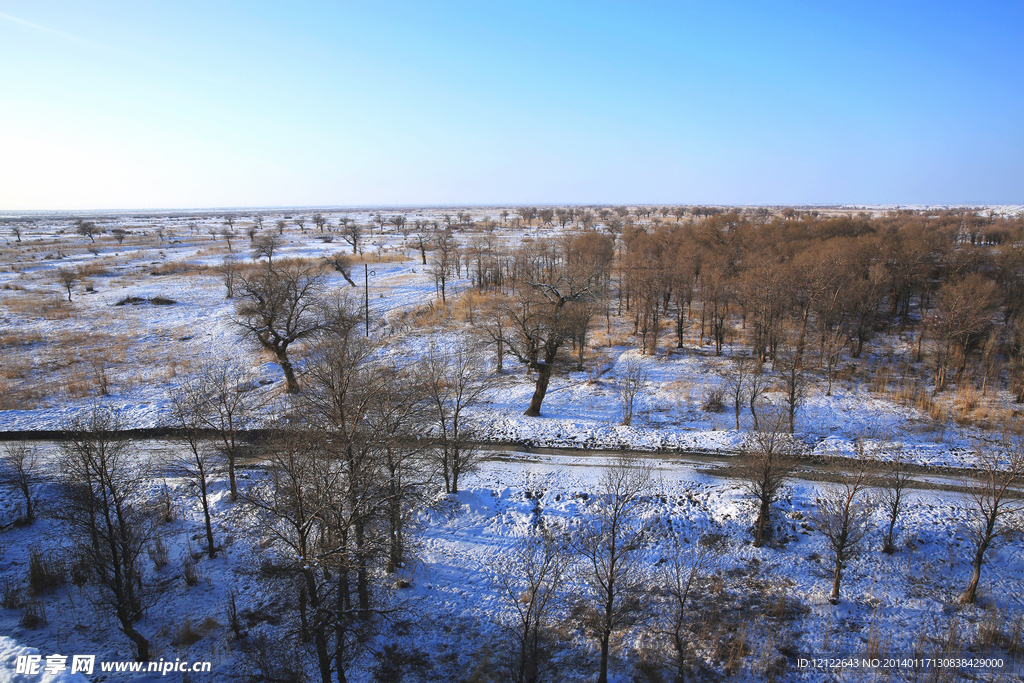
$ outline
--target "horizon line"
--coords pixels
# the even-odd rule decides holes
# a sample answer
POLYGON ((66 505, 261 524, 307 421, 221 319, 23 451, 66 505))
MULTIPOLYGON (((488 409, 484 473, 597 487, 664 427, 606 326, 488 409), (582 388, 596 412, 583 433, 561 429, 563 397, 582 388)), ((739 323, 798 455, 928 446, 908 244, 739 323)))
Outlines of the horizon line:
POLYGON ((173 208, 167 207, 68 209, 0 209, 0 218, 28 214, 40 215, 144 213, 188 213, 310 211, 315 210, 345 211, 400 210, 423 209, 427 210, 450 209, 492 209, 529 207, 543 208, 582 207, 590 208, 621 207, 691 207, 701 206, 735 208, 770 208, 891 209, 974 208, 984 209, 1001 208, 1024 209, 1024 203, 866 203, 862 202, 820 203, 715 203, 711 202, 679 203, 527 203, 437 204, 383 204, 341 205, 323 204, 301 205, 233 206, 194 207, 173 208))

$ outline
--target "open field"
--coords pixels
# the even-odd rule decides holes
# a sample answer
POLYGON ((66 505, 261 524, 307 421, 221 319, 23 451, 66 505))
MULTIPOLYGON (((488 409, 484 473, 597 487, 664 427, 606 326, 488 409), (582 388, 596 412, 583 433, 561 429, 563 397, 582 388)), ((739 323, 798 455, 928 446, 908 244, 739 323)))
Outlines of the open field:
MULTIPOLYGON (((104 217, 96 243, 76 233, 73 220, 30 220, 19 243, 9 239, 0 254, 0 339, 3 355, 0 430, 56 429, 74 408, 88 406, 96 398, 127 411, 126 417, 136 428, 166 425, 166 393, 201 358, 238 356, 276 386, 281 378, 279 367, 233 324, 234 300, 226 299, 219 269, 226 256, 251 265, 252 222, 239 215, 230 248, 221 233, 227 229, 221 216, 152 216, 144 218, 104 217), (58 278, 59 270, 76 272, 71 303, 58 278), (174 305, 117 305, 132 297, 143 300, 164 297, 174 305), (109 233, 124 229, 123 244, 109 233)), ((522 374, 521 366, 509 366, 479 413, 496 439, 555 445, 589 442, 594 445, 697 450, 734 450, 743 432, 736 430, 729 405, 719 411, 702 410, 706 396, 727 381, 732 357, 746 352, 741 340, 748 333, 734 303, 720 357, 708 335, 699 335, 693 310, 681 346, 674 341, 670 319, 662 320, 658 352, 642 355, 629 316, 613 316, 609 324, 593 320, 582 371, 558 373, 553 378, 544 420, 520 420, 517 407, 528 403, 532 378, 522 374), (647 379, 636 400, 642 419, 620 430, 617 402, 609 399, 624 360, 634 356, 647 367, 647 379)), ((978 439, 986 439, 1021 412, 1010 393, 1010 377, 990 383, 979 371, 941 393, 935 393, 928 360, 913 362, 919 331, 903 324, 876 334, 863 358, 851 358, 848 345, 839 355, 832 394, 827 396, 820 361, 808 363, 809 389, 797 417, 797 431, 811 450, 845 452, 854 436, 882 436, 904 442, 922 463, 954 466, 978 439)), ((362 300, 363 264, 376 272, 368 281, 374 334, 386 338, 393 357, 422 348, 423 335, 457 335, 474 326, 473 311, 486 305, 486 298, 475 292, 469 258, 449 284, 454 301, 445 307, 435 306, 436 286, 416 247, 417 239, 456 211, 408 212, 403 234, 391 225, 375 226, 372 212, 323 215, 332 223, 340 214, 366 226, 352 265, 355 288, 327 267, 328 289, 362 300)), ((471 242, 491 254, 508 253, 520 245, 566 232, 556 224, 526 226, 512 214, 502 220, 499 210, 475 210, 464 217, 474 225, 456 230, 462 251, 471 252, 471 242)), ((300 230, 291 214, 265 216, 263 233, 276 233, 275 222, 285 220, 280 255, 314 261, 354 251, 333 228, 322 234, 307 219, 300 230)), ((777 371, 768 384, 765 400, 779 404, 783 387, 777 371)), ((675 218, 654 215, 654 227, 674 224, 675 218)), ((745 407, 740 426, 748 430, 752 421, 745 407)), ((925 352, 937 342, 926 338, 925 352)), ((650 225, 652 216, 636 222, 650 225)))
MULTIPOLYGON (((542 680, 592 681, 601 655, 598 583, 587 562, 587 533, 616 497, 607 480, 617 472, 646 472, 622 526, 638 533, 607 642, 611 680, 827 680, 798 661, 817 657, 1002 658, 1007 664, 979 680, 1021 680, 1024 631, 1020 494, 1024 332, 1022 207, 821 207, 727 210, 703 207, 590 207, 574 212, 476 207, 467 209, 4 217, 0 259, 0 432, 64 432, 65 442, 4 441, 27 444, 40 457, 29 498, 37 503, 37 520, 27 523, 24 495, 14 484, 0 491, 0 631, 44 654, 88 652, 110 661, 139 657, 96 566, 61 508, 71 497, 73 464, 98 440, 97 415, 124 429, 176 429, 174 439, 108 443, 127 454, 131 504, 142 510, 134 575, 146 604, 129 622, 148 640, 147 658, 209 660, 216 679, 316 680, 318 667, 346 668, 349 680, 513 681, 512 645, 529 580, 546 529, 561 564, 549 609, 537 617, 542 680), (224 428, 181 407, 202 389, 209 413, 215 369, 230 368, 220 394, 246 403, 236 445, 226 445, 224 428), (978 593, 963 600, 975 561, 985 478, 1009 482, 997 536, 983 553, 978 593), (822 501, 863 480, 850 499, 864 533, 837 564, 822 501), (787 470, 768 502, 764 543, 760 543, 752 457, 775 447, 787 470), (259 297, 304 286, 313 293, 291 317, 311 327, 274 350, 288 316, 269 317, 259 297), (889 519, 883 499, 892 475, 909 465, 918 481, 901 502, 892 552, 881 552, 889 519), (305 527, 283 512, 315 489, 323 497, 305 527), (203 480, 181 470, 182 457, 205 458, 203 480), (681 608, 671 586, 685 574, 693 584, 681 608), (680 453, 714 454, 716 467, 678 458, 680 453), (228 478, 236 459, 239 496, 233 502, 228 478), (515 446, 582 451, 529 454, 515 446), (210 511, 209 547, 200 487, 210 511), (610 451, 645 454, 620 462, 610 451)), ((968 673, 900 665, 881 671, 853 667, 834 680, 967 680, 968 673)))

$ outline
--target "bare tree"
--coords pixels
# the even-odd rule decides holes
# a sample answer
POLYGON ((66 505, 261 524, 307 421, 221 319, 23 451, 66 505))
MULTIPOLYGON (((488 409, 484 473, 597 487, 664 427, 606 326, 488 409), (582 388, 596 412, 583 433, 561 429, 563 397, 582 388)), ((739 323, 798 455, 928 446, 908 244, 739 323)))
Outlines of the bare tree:
POLYGON ((169 473, 175 476, 184 478, 195 491, 203 511, 207 544, 207 556, 213 560, 216 553, 209 496, 210 480, 213 470, 217 465, 215 452, 210 448, 203 430, 208 423, 209 398, 203 375, 182 384, 172 390, 170 397, 172 423, 184 440, 187 448, 174 450, 164 463, 169 473))
POLYGON ((427 248, 430 243, 430 240, 428 236, 421 232, 416 234, 414 246, 420 253, 422 265, 427 266, 427 261, 426 252, 427 248))
POLYGON ((622 425, 627 426, 631 424, 634 414, 634 408, 636 399, 648 380, 648 374, 644 365, 636 356, 631 356, 622 362, 615 385, 622 413, 622 425))
POLYGON ((455 276, 457 244, 453 234, 449 231, 439 231, 433 241, 435 246, 429 271, 434 280, 436 292, 440 294, 442 302, 446 302, 446 287, 448 280, 455 276))
POLYGON ((238 235, 230 229, 223 229, 220 234, 226 240, 230 253, 232 250, 232 240, 238 235))
POLYGON ((263 216, 260 214, 255 214, 252 219, 256 228, 259 230, 263 230, 263 216))
POLYGON ((666 293, 671 291, 672 280, 667 261, 668 254, 665 241, 660 234, 650 235, 641 231, 634 231, 626 242, 628 251, 623 260, 623 266, 627 295, 635 302, 634 313, 634 331, 641 334, 641 352, 645 354, 653 354, 657 351, 662 315, 667 299, 666 293))
POLYGON ((660 572, 660 587, 667 600, 667 608, 661 612, 664 624, 659 633, 668 639, 672 648, 677 672, 675 681, 685 681, 687 665, 691 658, 690 638, 688 627, 693 618, 694 611, 690 604, 707 578, 716 572, 722 553, 720 537, 709 534, 701 537, 696 544, 683 544, 677 536, 673 538, 673 545, 660 572))
POLYGON ((261 237, 253 242, 252 250, 254 261, 262 257, 266 257, 268 264, 272 261, 274 254, 282 247, 282 241, 280 237, 270 234, 261 237))
POLYGON ((752 427, 755 431, 759 429, 759 421, 756 409, 757 401, 768 389, 770 384, 770 380, 764 373, 764 366, 760 361, 756 361, 751 371, 747 383, 747 391, 748 403, 753 423, 752 427))
POLYGON ((93 574, 102 591, 102 602, 114 612, 121 630, 133 644, 137 661, 150 660, 150 642, 134 627, 147 604, 139 560, 154 532, 154 513, 143 497, 146 473, 123 436, 123 425, 115 413, 95 405, 89 412, 66 425, 67 439, 61 444, 60 469, 65 485, 60 511, 69 536, 93 569, 93 574))
POLYGON ((35 520, 34 490, 42 482, 42 467, 38 455, 37 449, 25 442, 12 442, 5 445, 0 457, 0 486, 19 492, 25 503, 25 512, 23 518, 26 523, 31 523, 35 520))
POLYGON ((504 302, 491 297, 485 301, 481 317, 482 323, 474 329, 484 346, 495 346, 495 375, 501 375, 504 370, 505 345, 506 331, 505 327, 507 322, 504 310, 504 302))
POLYGON ((539 416, 558 352, 572 332, 571 321, 573 316, 566 316, 567 309, 586 300, 603 274, 605 264, 597 260, 593 254, 581 254, 579 260, 569 260, 545 270, 537 269, 530 275, 515 297, 504 300, 494 308, 495 314, 505 319, 502 324, 487 326, 490 333, 500 330, 502 347, 506 349, 529 369, 537 371, 535 390, 525 414, 534 417, 539 416))
POLYGON ((77 272, 67 269, 58 269, 58 279, 62 286, 67 290, 69 302, 72 302, 72 291, 74 284, 78 281, 79 277, 77 272))
POLYGON ((20 225, 13 225, 9 226, 16 239, 17 243, 21 243, 22 239, 23 229, 20 225))
POLYGON ((835 371, 843 351, 850 341, 849 330, 846 325, 825 328, 821 335, 821 357, 824 362, 826 372, 827 386, 826 396, 831 396, 835 371))
POLYGON ((234 296, 236 282, 241 271, 241 267, 236 258, 232 255, 228 255, 223 259, 221 263, 217 268, 221 275, 222 281, 226 288, 226 298, 231 300, 234 296))
POLYGON ((77 219, 75 223, 76 233, 82 236, 86 236, 90 239, 91 243, 95 243, 95 236, 101 232, 95 222, 91 221, 86 221, 82 219, 77 219))
MULTIPOLYGON (((413 226, 410 222, 406 220, 401 227, 401 232, 403 236, 403 240, 407 240, 410 233, 411 233, 413 226)), ((416 230, 421 230, 423 225, 423 220, 415 220, 414 225, 416 230)))
POLYGON ((343 300, 332 327, 334 333, 323 338, 311 353, 308 368, 308 386, 301 399, 303 419, 315 425, 329 442, 332 457, 342 464, 345 473, 338 501, 331 509, 332 523, 338 532, 337 550, 338 560, 344 566, 338 587, 347 608, 353 601, 351 580, 354 572, 356 599, 361 610, 368 613, 370 606, 370 559, 374 553, 373 538, 369 535, 380 503, 380 460, 377 456, 370 417, 377 409, 377 396, 390 371, 380 364, 368 362, 375 349, 369 340, 356 333, 358 315, 347 300, 343 300))
POLYGON ((204 430, 212 435, 220 455, 227 464, 231 501, 237 500, 236 465, 243 446, 242 439, 245 432, 256 425, 257 416, 262 400, 255 388, 258 384, 256 374, 247 366, 231 357, 205 364, 199 368, 195 382, 188 385, 195 394, 189 398, 201 412, 197 415, 183 414, 187 417, 198 417, 202 419, 204 430))
POLYGON ((121 245, 127 233, 126 229, 120 228, 115 228, 110 231, 114 236, 118 244, 121 245))
POLYGON ((764 412, 756 430, 749 434, 741 449, 741 466, 740 475, 745 491, 756 500, 758 512, 755 523, 754 547, 760 547, 770 534, 770 517, 773 503, 792 472, 793 441, 786 429, 786 412, 773 407, 764 412))
POLYGON ((940 392, 946 387, 948 366, 956 367, 955 379, 959 380, 966 366, 970 353, 983 342, 992 323, 997 301, 998 288, 994 282, 979 274, 971 274, 961 279, 944 282, 938 294, 938 304, 929 324, 939 343, 936 356, 935 389, 940 392))
POLYGON ((578 301, 566 309, 565 321, 568 337, 576 347, 576 371, 584 371, 584 354, 589 342, 591 322, 598 311, 594 301, 578 301))
POLYGON ((779 363, 784 385, 784 398, 787 410, 789 434, 795 433, 795 421, 796 415, 806 396, 808 382, 798 354, 795 349, 791 349, 786 352, 780 354, 779 363))
POLYGON ((572 546, 581 562, 581 577, 585 592, 580 605, 585 625, 600 644, 600 659, 597 683, 607 683, 611 638, 614 633, 637 622, 643 614, 645 588, 649 580, 640 557, 648 542, 648 532, 642 522, 640 513, 652 486, 652 468, 650 464, 635 457, 621 456, 606 468, 593 502, 572 535, 572 546))
POLYGON ((979 446, 975 452, 979 466, 973 480, 967 483, 972 487, 967 496, 970 513, 968 534, 974 546, 972 562, 972 576, 965 591, 960 598, 961 604, 973 604, 976 600, 982 569, 988 549, 999 544, 1012 534, 1024 532, 1024 500, 1015 497, 1014 487, 1024 480, 1024 438, 1016 436, 1004 438, 1002 458, 999 453, 979 446))
MULTIPOLYGON (((780 342, 786 293, 789 288, 787 264, 780 263, 778 258, 770 253, 756 252, 751 254, 745 270, 736 278, 736 298, 745 311, 745 318, 751 329, 751 339, 752 353, 763 362, 767 357, 775 358, 775 352, 780 342)), ((798 342, 796 355, 799 357, 801 347, 798 342)))
POLYGON ((485 371, 485 365, 478 351, 462 344, 450 350, 443 350, 436 344, 431 344, 420 370, 420 380, 429 407, 427 419, 438 440, 438 455, 446 493, 458 493, 460 477, 474 469, 479 463, 480 453, 471 443, 474 433, 466 414, 468 410, 478 403, 491 382, 485 371))
POLYGON ((706 320, 715 346, 715 355, 720 356, 725 339, 730 305, 735 299, 732 267, 723 256, 713 254, 714 258, 705 258, 698 281, 701 292, 702 309, 701 313, 702 331, 706 320))
POLYGON ((322 233, 328 220, 321 214, 316 212, 312 218, 312 219, 318 230, 322 233))
POLYGON ((740 416, 743 404, 747 396, 749 380, 755 361, 751 356, 736 356, 733 370, 726 375, 726 385, 732 400, 735 418, 735 429, 740 430, 740 416))
POLYGON ((397 214, 390 219, 391 224, 395 226, 395 227, 399 232, 403 232, 406 222, 406 218, 404 214, 397 214))
POLYGON ((252 512, 261 532, 271 534, 278 546, 274 561, 279 571, 297 579, 293 584, 298 597, 300 642, 313 644, 321 683, 333 683, 332 669, 339 664, 338 681, 346 681, 343 660, 332 657, 332 638, 344 612, 335 611, 336 603, 332 598, 335 586, 330 551, 335 542, 335 531, 331 524, 331 510, 344 478, 342 462, 329 457, 327 450, 309 432, 289 431, 275 434, 265 445, 269 481, 248 487, 244 492, 243 501, 252 512))
POLYGON ((554 673, 551 629, 554 611, 562 601, 560 594, 571 563, 571 557, 560 534, 555 530, 544 527, 525 535, 499 555, 494 568, 500 596, 506 606, 511 606, 510 618, 500 624, 509 638, 511 646, 507 655, 509 680, 515 683, 538 683, 554 673))
POLYGON ((236 218, 233 214, 229 214, 224 217, 225 222, 228 226, 229 230, 233 231, 233 229, 236 218))
POLYGON ((267 350, 273 352, 285 375, 288 393, 299 393, 299 387, 287 349, 294 342, 312 337, 323 329, 325 323, 322 299, 326 279, 319 265, 298 261, 275 265, 269 263, 251 273, 238 276, 240 298, 236 306, 236 323, 249 335, 253 336, 267 350))
POLYGON ((338 253, 325 257, 327 261, 353 288, 357 286, 352 277, 352 273, 353 263, 351 257, 342 253, 338 253))
POLYGON ((895 447, 893 460, 887 464, 887 475, 884 480, 879 495, 880 503, 888 518, 888 523, 883 542, 882 552, 889 554, 895 553, 896 539, 895 527, 905 507, 907 491, 912 480, 900 447, 895 447))
POLYGON ((532 227, 532 219, 536 216, 537 210, 532 207, 522 207, 517 209, 516 208, 516 213, 521 219, 526 222, 528 227, 532 227))
POLYGON ((296 226, 300 229, 300 232, 304 232, 304 226, 306 221, 306 217, 300 216, 295 218, 293 222, 294 222, 296 226))
POLYGON ((352 253, 356 255, 362 235, 362 226, 357 222, 347 217, 341 218, 342 228, 342 239, 352 246, 352 253))
POLYGON ((834 604, 838 603, 842 576, 848 562, 861 550, 864 538, 870 528, 870 518, 876 502, 868 495, 869 478, 868 473, 868 460, 865 456, 863 439, 858 439, 857 447, 859 459, 854 473, 842 477, 840 484, 827 486, 816 500, 817 506, 811 516, 820 532, 826 537, 833 556, 833 581, 830 601, 834 604))
POLYGON ((285 220, 281 219, 276 222, 276 226, 278 230, 278 235, 283 235, 285 229, 287 224, 285 220))
POLYGON ((366 400, 365 422, 369 431, 368 440, 372 442, 378 469, 379 482, 377 489, 388 540, 386 572, 391 573, 405 567, 408 546, 407 535, 414 523, 415 509, 422 504, 429 493, 436 467, 429 449, 420 444, 419 436, 428 411, 423 390, 415 374, 391 367, 372 375, 378 380, 366 400))

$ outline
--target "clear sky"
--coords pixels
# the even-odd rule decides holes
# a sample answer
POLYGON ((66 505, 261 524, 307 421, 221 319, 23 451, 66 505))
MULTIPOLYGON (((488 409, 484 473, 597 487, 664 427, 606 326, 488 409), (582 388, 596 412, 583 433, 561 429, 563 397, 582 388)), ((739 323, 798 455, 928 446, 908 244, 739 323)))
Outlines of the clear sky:
POLYGON ((801 204, 809 203, 1024 203, 1024 2, 718 2, 455 2, 107 1, 0 0, 0 210, 266 206, 645 203, 801 204))

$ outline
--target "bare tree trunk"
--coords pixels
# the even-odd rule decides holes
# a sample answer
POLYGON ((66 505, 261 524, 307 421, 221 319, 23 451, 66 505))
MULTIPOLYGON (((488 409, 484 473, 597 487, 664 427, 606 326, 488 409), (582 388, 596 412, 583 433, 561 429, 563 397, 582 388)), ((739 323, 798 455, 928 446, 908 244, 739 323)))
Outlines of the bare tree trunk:
POLYGON ((896 521, 896 517, 892 516, 890 519, 887 531, 884 539, 882 553, 891 554, 895 551, 894 542, 894 529, 896 521))
POLYGON ((680 302, 677 307, 676 329, 677 339, 676 348, 682 349, 684 345, 684 335, 685 313, 684 303, 680 302))
MULTIPOLYGON (((275 349, 275 354, 281 367, 285 375, 287 388, 285 393, 294 394, 299 393, 299 387, 292 364, 288 358, 286 350, 282 349, 275 349)), ((233 483, 231 488, 234 490, 233 483)))
POLYGON ((238 499, 235 471, 235 457, 233 449, 230 449, 226 455, 228 462, 229 485, 230 493, 230 500, 235 503, 238 499))
POLYGON ((972 604, 976 601, 978 587, 980 580, 981 571, 984 560, 984 555, 990 543, 990 538, 986 538, 979 545, 975 553, 972 564, 973 569, 971 578, 967 588, 960 598, 960 604, 972 604))
POLYGON ((213 559, 216 554, 214 538, 212 530, 212 524, 207 493, 207 488, 204 480, 201 490, 201 503, 203 508, 208 548, 208 558, 213 559))
POLYGON ((537 417, 541 416, 541 405, 546 394, 551 374, 551 365, 548 363, 539 364, 538 373, 535 390, 528 408, 523 415, 537 417))
POLYGON ((596 683, 607 683, 608 679, 608 667, 609 645, 610 634, 602 634, 600 641, 601 652, 600 657, 600 673, 596 683))
POLYGON ((762 500, 760 504, 758 516, 756 523, 756 529, 754 547, 761 547, 766 539, 767 534, 766 532, 771 510, 771 501, 767 500, 762 500))
POLYGON ((339 570, 339 581, 336 598, 335 639, 335 668, 337 672, 338 683, 346 683, 347 679, 345 671, 344 649, 345 633, 345 620, 343 616, 348 606, 348 589, 347 570, 342 566, 339 570))
POLYGON ((306 643, 309 641, 309 637, 310 631, 308 623, 308 611, 307 606, 308 602, 306 585, 304 584, 299 588, 298 601, 298 607, 300 622, 299 638, 301 642, 306 643))
POLYGON ((149 641, 136 630, 132 624, 131 616, 118 614, 121 631, 129 638, 136 648, 136 661, 145 661, 150 660, 150 646, 149 641))
MULTIPOLYGON (((330 658, 328 650, 326 626, 323 622, 319 591, 316 583, 316 579, 311 568, 307 568, 303 570, 304 585, 301 592, 300 597, 303 607, 303 622, 306 618, 305 611, 307 600, 312 612, 313 620, 312 634, 317 657, 317 661, 322 683, 332 683, 330 658)), ((302 627, 309 628, 305 622, 302 627)))
POLYGON ((842 571, 842 561, 837 558, 835 563, 834 572, 834 576, 832 590, 830 597, 830 601, 834 603, 838 602, 839 596, 842 571))
POLYGON ((357 579, 357 590, 359 602, 359 607, 361 611, 361 618, 369 618, 369 578, 365 546, 366 545, 364 524, 361 520, 356 522, 355 526, 356 534, 356 545, 358 558, 357 579))

